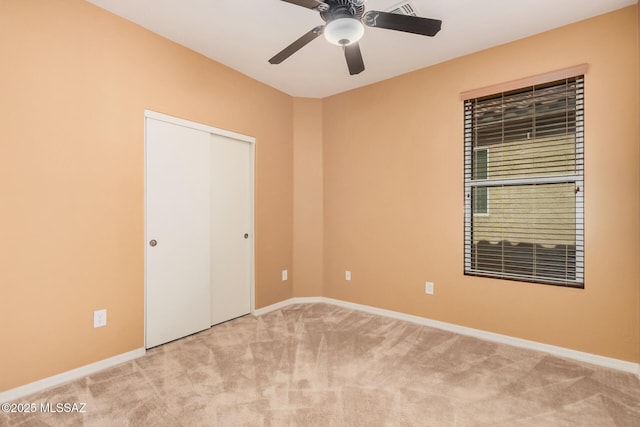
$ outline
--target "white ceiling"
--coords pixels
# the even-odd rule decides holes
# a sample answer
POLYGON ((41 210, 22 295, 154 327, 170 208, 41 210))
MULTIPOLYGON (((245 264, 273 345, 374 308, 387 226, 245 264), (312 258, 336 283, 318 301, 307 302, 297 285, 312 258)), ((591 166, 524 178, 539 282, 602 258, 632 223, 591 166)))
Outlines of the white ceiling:
MULTIPOLYGON (((350 76, 341 48, 330 44, 320 36, 279 65, 269 64, 267 60, 312 28, 325 23, 316 11, 278 0, 86 0, 122 17, 292 96, 320 98, 376 82, 464 55, 634 4, 638 0, 413 0, 419 16, 443 20, 442 29, 434 38, 382 29, 368 27, 360 44, 366 70, 355 76, 350 76)), ((400 0, 367 0, 366 10, 387 10, 400 0)))

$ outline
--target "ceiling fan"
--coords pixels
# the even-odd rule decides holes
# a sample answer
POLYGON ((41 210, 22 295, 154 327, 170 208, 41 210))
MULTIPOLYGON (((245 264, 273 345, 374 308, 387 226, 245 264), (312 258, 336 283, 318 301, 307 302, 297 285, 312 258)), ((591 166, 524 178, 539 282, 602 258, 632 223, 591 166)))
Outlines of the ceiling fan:
POLYGON ((350 75, 356 75, 363 71, 365 67, 358 42, 364 33, 364 25, 372 27, 394 30, 428 36, 435 36, 440 30, 443 21, 439 20, 372 10, 365 13, 364 4, 367 0, 281 0, 283 1, 317 11, 326 24, 317 26, 306 33, 281 51, 268 61, 272 64, 279 64, 316 38, 323 34, 328 41, 343 48, 350 75))

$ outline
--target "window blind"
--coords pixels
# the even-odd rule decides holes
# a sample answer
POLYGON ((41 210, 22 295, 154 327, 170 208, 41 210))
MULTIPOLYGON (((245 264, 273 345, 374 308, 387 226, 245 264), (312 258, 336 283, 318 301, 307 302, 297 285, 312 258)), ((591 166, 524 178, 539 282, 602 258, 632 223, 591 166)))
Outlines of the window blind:
POLYGON ((506 92, 465 100, 465 161, 464 165, 465 193, 465 274, 503 278, 578 287, 584 287, 584 169, 583 132, 584 80, 582 75, 506 92))

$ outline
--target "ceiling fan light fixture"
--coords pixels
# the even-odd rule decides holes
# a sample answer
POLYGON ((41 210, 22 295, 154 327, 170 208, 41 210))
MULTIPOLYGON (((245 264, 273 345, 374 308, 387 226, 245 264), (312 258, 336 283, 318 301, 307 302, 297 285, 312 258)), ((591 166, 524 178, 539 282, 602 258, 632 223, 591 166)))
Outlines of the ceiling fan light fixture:
POLYGON ((347 46, 360 40, 364 33, 364 26, 359 19, 348 17, 334 19, 325 25, 324 32, 325 38, 331 43, 340 46, 347 46))

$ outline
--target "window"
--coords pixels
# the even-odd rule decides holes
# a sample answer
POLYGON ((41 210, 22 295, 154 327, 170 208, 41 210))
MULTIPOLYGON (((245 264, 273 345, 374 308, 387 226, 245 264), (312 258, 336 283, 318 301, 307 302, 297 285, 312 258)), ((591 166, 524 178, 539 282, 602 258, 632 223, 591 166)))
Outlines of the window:
POLYGON ((465 99, 465 274, 578 287, 584 287, 583 177, 583 76, 579 75, 502 92, 465 99))

